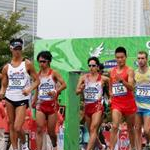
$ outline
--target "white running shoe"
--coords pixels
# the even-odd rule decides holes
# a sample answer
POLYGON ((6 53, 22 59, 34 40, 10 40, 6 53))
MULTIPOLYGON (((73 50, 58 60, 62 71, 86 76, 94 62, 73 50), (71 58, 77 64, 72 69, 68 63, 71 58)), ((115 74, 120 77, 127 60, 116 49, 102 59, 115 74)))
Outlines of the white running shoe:
POLYGON ((106 147, 103 143, 102 145, 102 149, 100 150, 105 150, 106 148, 106 147))
POLYGON ((106 150, 106 146, 103 144, 101 144, 101 147, 95 147, 94 150, 106 150))
POLYGON ((27 145, 27 143, 25 143, 21 145, 21 149, 24 150, 30 150, 27 145))

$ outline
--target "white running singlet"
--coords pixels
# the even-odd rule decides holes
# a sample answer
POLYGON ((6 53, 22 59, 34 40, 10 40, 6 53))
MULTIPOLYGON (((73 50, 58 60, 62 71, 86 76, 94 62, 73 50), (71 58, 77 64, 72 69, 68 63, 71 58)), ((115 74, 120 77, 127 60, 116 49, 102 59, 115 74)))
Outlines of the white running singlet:
POLYGON ((8 86, 6 90, 5 97, 11 100, 12 101, 17 101, 26 100, 30 99, 31 94, 30 94, 27 96, 26 96, 22 94, 22 90, 29 87, 30 85, 30 77, 26 69, 25 62, 26 61, 22 61, 20 65, 18 67, 14 67, 10 64, 8 64, 8 69, 7 73, 8 77, 8 86))

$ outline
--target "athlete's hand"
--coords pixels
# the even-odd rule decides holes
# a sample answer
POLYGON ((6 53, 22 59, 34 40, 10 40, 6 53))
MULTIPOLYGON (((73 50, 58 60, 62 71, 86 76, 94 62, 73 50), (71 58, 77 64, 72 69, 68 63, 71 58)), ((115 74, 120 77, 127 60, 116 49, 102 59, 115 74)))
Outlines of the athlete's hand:
POLYGON ((56 98, 57 94, 57 91, 55 90, 51 90, 53 91, 48 92, 48 95, 54 98, 56 98))
POLYGON ((34 100, 32 100, 31 104, 32 108, 36 108, 36 101, 34 100))
POLYGON ((85 84, 83 83, 82 83, 79 88, 80 90, 81 93, 85 88, 85 84))
POLYGON ((1 100, 4 98, 4 94, 1 90, 0 92, 0 100, 1 100))
POLYGON ((31 92, 30 88, 25 88, 27 89, 23 89, 22 92, 23 95, 28 96, 31 92))

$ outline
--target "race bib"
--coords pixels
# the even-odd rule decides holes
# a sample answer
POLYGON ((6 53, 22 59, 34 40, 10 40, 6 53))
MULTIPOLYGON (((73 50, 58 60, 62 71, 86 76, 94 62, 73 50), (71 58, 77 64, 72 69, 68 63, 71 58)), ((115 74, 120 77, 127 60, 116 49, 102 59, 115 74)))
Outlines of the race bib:
POLYGON ((49 89, 40 89, 39 94, 41 95, 39 96, 44 96, 48 95, 49 89))
POLYGON ((43 88, 39 90, 39 95, 40 99, 41 99, 45 98, 43 99, 47 98, 45 99, 50 98, 48 99, 52 98, 48 95, 48 92, 50 92, 50 89, 44 88, 43 88))
POLYGON ((9 80, 9 88, 12 89, 22 89, 25 85, 25 83, 24 78, 20 79, 16 78, 13 78, 9 80))
POLYGON ((150 98, 150 86, 147 85, 143 86, 145 85, 141 86, 137 86, 136 91, 136 95, 143 98, 150 98))
POLYGON ((84 94, 86 100, 87 99, 93 99, 93 101, 96 97, 96 93, 93 93, 89 92, 84 94))
POLYGON ((127 95, 127 88, 122 84, 124 83, 115 83, 117 84, 113 84, 112 88, 112 92, 114 96, 118 96, 127 95))
POLYGON ((50 84, 47 80, 44 80, 43 83, 41 83, 38 90, 39 90, 39 92, 38 96, 40 100, 52 100, 53 98, 53 97, 49 95, 49 92, 54 90, 54 85, 50 84))
POLYGON ((100 94, 101 96, 100 92, 97 91, 99 90, 92 88, 88 88, 90 89, 86 89, 84 92, 84 98, 86 102, 95 102, 100 99, 100 94))

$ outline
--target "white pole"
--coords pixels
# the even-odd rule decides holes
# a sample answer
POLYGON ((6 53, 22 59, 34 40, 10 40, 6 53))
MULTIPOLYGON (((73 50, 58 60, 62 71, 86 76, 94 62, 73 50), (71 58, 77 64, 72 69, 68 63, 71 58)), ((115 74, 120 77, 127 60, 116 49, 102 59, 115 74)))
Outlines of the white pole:
POLYGON ((13 5, 13 12, 16 12, 17 2, 17 0, 14 0, 13 5))

